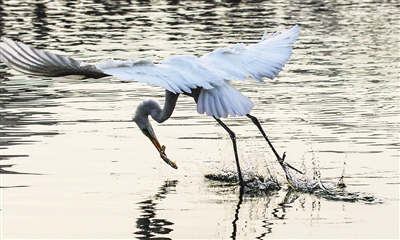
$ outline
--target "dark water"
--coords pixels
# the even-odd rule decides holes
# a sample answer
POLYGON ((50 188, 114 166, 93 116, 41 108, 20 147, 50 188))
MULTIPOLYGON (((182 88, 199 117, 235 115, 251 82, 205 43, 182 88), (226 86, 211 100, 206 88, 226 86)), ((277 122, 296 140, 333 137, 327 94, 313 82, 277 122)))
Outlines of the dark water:
POLYGON ((248 173, 265 175, 269 171, 281 185, 281 190, 241 195, 235 185, 205 179, 204 175, 223 169, 234 170, 233 155, 229 139, 223 130, 211 118, 197 114, 193 100, 182 95, 171 120, 154 126, 161 143, 166 144, 168 155, 179 165, 179 170, 173 170, 160 160, 157 153, 131 120, 135 108, 144 98, 153 98, 163 103, 163 89, 139 83, 123 83, 110 79, 77 81, 73 79, 45 79, 26 76, 0 65, 1 143, 0 147, 2 238, 124 238, 216 239, 243 238, 250 239, 289 238, 399 238, 399 4, 395 1, 376 2, 370 1, 62 1, 0 1, 0 35, 90 62, 114 59, 135 59, 151 57, 156 61, 179 54, 194 54, 198 56, 231 43, 243 42, 249 44, 259 42, 265 29, 270 31, 299 24, 301 33, 290 61, 277 79, 262 84, 251 80, 234 84, 255 103, 253 115, 257 116, 279 152, 287 151, 287 161, 299 168, 303 166, 312 176, 314 166, 320 173, 322 181, 336 183, 344 172, 346 188, 341 196, 339 191, 332 195, 294 191, 286 185, 283 173, 253 124, 246 118, 231 118, 224 121, 237 133, 241 160, 248 173))

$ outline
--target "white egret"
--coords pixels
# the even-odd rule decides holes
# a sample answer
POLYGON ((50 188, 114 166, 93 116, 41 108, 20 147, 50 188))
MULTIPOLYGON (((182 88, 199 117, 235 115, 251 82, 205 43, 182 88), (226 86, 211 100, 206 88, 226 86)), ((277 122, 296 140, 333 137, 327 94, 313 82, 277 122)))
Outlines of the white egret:
POLYGON ((245 185, 241 171, 237 151, 235 133, 224 124, 220 118, 243 116, 248 116, 258 128, 278 159, 279 163, 294 168, 284 162, 284 156, 281 158, 268 139, 256 117, 249 115, 254 105, 250 100, 231 85, 231 80, 244 80, 250 77, 261 82, 265 77, 271 79, 277 76, 279 72, 290 58, 293 44, 297 40, 299 33, 299 28, 297 25, 285 31, 278 31, 269 35, 265 33, 260 42, 252 45, 247 45, 240 43, 216 50, 200 57, 191 55, 175 56, 157 64, 150 58, 133 61, 129 60, 125 61, 110 60, 93 65, 82 62, 69 57, 51 53, 31 47, 22 43, 13 41, 3 36, 0 48, 0 60, 5 63, 8 67, 29 75, 52 77, 71 75, 82 75, 86 78, 98 78, 113 76, 125 81, 137 81, 155 85, 165 88, 165 103, 163 108, 154 100, 145 100, 137 108, 133 119, 145 136, 149 138, 160 154, 161 158, 173 168, 178 168, 165 154, 165 146, 160 144, 149 120, 149 114, 157 123, 162 123, 170 117, 175 107, 179 94, 192 96, 197 104, 197 112, 201 114, 205 113, 213 118, 229 133, 233 146, 239 182, 241 186, 245 185))

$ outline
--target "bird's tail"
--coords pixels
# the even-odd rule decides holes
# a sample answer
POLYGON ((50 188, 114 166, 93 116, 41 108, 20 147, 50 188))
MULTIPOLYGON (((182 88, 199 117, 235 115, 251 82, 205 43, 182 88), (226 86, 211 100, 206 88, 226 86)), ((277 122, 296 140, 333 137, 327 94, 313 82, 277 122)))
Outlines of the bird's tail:
POLYGON ((200 93, 199 97, 197 101, 197 110, 199 114, 205 113, 209 116, 213 116, 217 118, 224 118, 228 117, 228 114, 232 116, 245 116, 249 114, 254 105, 251 100, 250 100, 235 88, 227 81, 224 81, 224 83, 211 89, 202 89, 200 93))

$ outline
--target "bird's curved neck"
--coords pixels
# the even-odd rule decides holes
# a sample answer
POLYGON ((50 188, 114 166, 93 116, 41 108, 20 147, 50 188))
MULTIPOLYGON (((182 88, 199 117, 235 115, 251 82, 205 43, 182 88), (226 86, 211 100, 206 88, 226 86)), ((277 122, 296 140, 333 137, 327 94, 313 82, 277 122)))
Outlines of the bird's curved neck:
POLYGON ((175 94, 166 90, 165 93, 165 101, 164 106, 162 109, 160 106, 155 100, 151 99, 143 101, 138 107, 136 111, 136 116, 145 116, 146 118, 150 115, 153 119, 159 123, 161 123, 168 119, 172 114, 174 110, 179 94, 175 94))

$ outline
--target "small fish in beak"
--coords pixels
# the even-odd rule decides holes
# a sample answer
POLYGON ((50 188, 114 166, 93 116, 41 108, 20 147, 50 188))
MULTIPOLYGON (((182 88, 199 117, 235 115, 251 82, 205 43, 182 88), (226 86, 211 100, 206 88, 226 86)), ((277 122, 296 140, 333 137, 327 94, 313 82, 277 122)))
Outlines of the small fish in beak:
POLYGON ((150 124, 146 128, 142 129, 143 134, 148 137, 153 144, 156 148, 159 153, 160 153, 160 157, 169 165, 173 168, 175 169, 179 169, 178 168, 175 162, 171 161, 167 156, 165 152, 166 147, 165 146, 160 144, 150 124))

